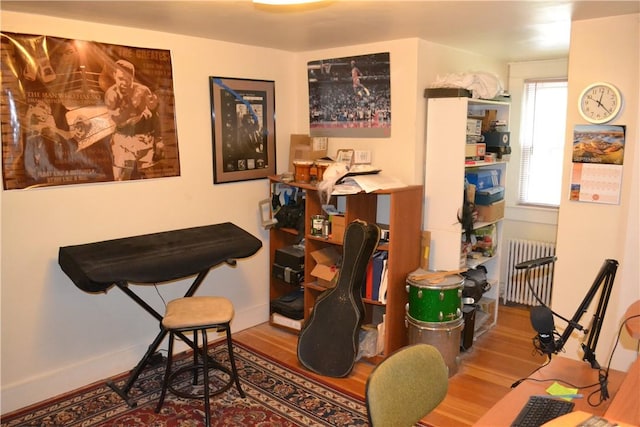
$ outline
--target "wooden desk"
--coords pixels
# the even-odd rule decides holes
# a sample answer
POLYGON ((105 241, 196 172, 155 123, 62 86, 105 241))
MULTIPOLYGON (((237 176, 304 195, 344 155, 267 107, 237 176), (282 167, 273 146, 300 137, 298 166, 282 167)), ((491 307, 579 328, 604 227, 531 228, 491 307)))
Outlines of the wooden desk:
MULTIPOLYGON (((583 386, 598 383, 598 371, 591 368, 589 363, 582 361, 578 361, 560 356, 554 356, 550 364, 542 368, 530 377, 547 381, 541 382, 528 380, 523 382, 512 390, 489 410, 475 425, 489 427, 510 426, 531 395, 541 395, 546 394, 545 390, 556 380, 566 386, 583 386)), ((603 416, 611 404, 625 377, 625 373, 610 369, 609 374, 608 390, 610 398, 596 407, 590 406, 587 400, 589 394, 598 388, 594 387, 586 389, 581 389, 577 392, 585 396, 580 399, 573 399, 575 406, 574 410, 579 410, 603 416)))
POLYGON ((633 425, 640 425, 640 359, 636 359, 629 370, 623 383, 618 391, 618 397, 612 401, 605 413, 605 418, 614 421, 627 423, 633 425))

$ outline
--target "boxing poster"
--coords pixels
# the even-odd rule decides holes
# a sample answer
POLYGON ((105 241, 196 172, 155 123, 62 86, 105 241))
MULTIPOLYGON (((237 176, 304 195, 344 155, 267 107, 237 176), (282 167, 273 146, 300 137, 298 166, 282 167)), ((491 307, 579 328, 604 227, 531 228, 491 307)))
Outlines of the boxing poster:
POLYGON ((117 45, 47 36, 1 32, 0 46, 1 64, 0 127, 2 142, 2 169, 4 190, 47 186, 171 177, 180 175, 171 57, 170 51, 117 45))

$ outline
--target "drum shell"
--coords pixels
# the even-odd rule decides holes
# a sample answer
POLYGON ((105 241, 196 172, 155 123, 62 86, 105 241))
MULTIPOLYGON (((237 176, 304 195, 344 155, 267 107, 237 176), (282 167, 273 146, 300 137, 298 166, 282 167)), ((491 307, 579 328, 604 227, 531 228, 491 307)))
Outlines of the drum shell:
POLYGON ((460 319, 448 322, 421 322, 406 315, 405 322, 408 329, 408 338, 410 344, 415 344, 422 343, 431 345, 438 349, 447 365, 450 377, 457 373, 460 362, 459 358, 461 338, 461 333, 464 326, 464 320, 460 319))
POLYGON ((427 280, 417 281, 408 278, 406 288, 408 295, 407 314, 414 319, 423 322, 449 322, 458 320, 462 318, 462 295, 464 284, 464 280, 461 275, 447 275, 442 283, 429 283, 427 280))

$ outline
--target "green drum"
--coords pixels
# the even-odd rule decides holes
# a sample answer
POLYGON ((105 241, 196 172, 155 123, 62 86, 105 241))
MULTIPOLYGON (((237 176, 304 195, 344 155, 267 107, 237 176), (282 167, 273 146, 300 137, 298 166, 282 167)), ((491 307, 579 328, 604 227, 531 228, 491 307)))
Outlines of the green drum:
POLYGON ((406 308, 408 315, 412 318, 421 322, 451 322, 462 318, 462 294, 464 283, 463 277, 456 274, 445 276, 444 280, 438 283, 430 283, 427 279, 418 281, 409 278, 407 281, 408 303, 406 308))

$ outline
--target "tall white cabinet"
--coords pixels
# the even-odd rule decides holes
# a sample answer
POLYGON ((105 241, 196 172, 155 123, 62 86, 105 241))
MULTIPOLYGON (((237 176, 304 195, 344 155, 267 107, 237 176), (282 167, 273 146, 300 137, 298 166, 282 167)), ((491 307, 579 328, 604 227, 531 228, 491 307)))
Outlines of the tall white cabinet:
POLYGON ((467 117, 484 117, 486 109, 497 111, 497 119, 508 123, 510 104, 506 102, 474 99, 466 97, 452 97, 448 98, 427 98, 427 113, 425 190, 424 229, 431 232, 431 242, 429 264, 430 270, 454 270, 464 267, 473 268, 480 264, 485 265, 491 289, 485 293, 476 315, 476 321, 480 327, 476 329, 476 337, 497 322, 498 302, 500 295, 500 260, 502 252, 502 219, 491 222, 475 222, 474 230, 494 223, 497 231, 497 249, 492 257, 468 258, 461 256, 461 246, 463 237, 463 228, 457 217, 462 215, 462 209, 464 197, 465 172, 473 168, 488 169, 499 169, 500 185, 504 186, 506 181, 506 163, 500 160, 492 162, 477 162, 471 165, 465 163, 465 151, 467 138, 467 117))

